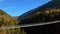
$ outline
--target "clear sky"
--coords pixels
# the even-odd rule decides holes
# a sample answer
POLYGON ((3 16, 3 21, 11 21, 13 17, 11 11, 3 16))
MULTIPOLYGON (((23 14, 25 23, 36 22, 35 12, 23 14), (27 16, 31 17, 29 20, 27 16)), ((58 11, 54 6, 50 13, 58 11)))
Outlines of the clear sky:
POLYGON ((52 0, 0 0, 0 9, 1 9, 7 13, 12 16, 17 16, 21 15, 26 12, 37 7, 42 5, 52 0))

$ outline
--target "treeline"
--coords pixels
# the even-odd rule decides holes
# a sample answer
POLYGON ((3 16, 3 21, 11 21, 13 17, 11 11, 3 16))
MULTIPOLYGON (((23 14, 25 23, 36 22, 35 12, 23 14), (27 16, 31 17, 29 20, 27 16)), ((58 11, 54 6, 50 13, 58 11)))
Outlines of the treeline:
POLYGON ((19 24, 25 24, 36 23, 47 22, 51 21, 60 20, 60 10, 59 12, 60 9, 55 9, 57 10, 53 9, 54 10, 46 9, 48 10, 44 10, 43 12, 38 11, 34 14, 30 16, 26 16, 24 19, 20 20, 21 23, 19 24))

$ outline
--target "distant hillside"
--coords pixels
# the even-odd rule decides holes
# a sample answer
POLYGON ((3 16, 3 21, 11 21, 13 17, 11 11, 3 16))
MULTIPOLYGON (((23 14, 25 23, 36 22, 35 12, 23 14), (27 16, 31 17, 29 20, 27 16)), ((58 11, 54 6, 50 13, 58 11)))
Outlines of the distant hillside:
POLYGON ((60 1, 59 3, 60 0, 58 1, 59 0, 55 1, 51 1, 43 5, 33 9, 25 13, 18 17, 21 19, 26 18, 24 17, 30 16, 37 12, 42 12, 46 9, 48 8, 49 9, 56 8, 54 7, 59 7, 60 5, 60 1))

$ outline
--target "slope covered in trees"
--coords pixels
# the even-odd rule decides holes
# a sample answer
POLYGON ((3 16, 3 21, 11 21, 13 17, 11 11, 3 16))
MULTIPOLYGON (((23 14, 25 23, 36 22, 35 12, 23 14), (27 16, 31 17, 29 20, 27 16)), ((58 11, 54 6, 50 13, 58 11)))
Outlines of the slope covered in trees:
POLYGON ((25 24, 36 23, 47 22, 51 21, 60 20, 60 8, 53 8, 51 9, 47 9, 43 11, 42 12, 38 11, 34 14, 30 16, 26 16, 24 19, 20 20, 20 24, 25 24))
MULTIPOLYGON (((9 27, 9 26, 14 27, 12 26, 17 26, 19 21, 18 21, 17 17, 13 17, 4 12, 5 11, 0 10, 0 28, 9 27)), ((0 34, 21 34, 22 33, 20 29, 21 28, 12 28, 10 29, 0 29, 0 34)), ((24 32, 23 31, 23 33, 24 33, 24 32)))

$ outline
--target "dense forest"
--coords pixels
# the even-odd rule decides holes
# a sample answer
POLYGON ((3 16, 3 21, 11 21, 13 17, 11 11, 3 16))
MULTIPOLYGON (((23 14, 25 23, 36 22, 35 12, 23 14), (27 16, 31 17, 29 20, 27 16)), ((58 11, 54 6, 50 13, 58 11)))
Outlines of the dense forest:
POLYGON ((20 24, 25 24, 36 23, 47 22, 51 21, 60 20, 60 15, 59 17, 60 13, 60 9, 58 8, 55 8, 51 9, 47 9, 43 11, 39 12, 41 11, 38 11, 34 14, 30 16, 26 16, 24 19, 20 20, 20 24))
MULTIPOLYGON (((5 11, 0 10, 0 28, 5 28, 11 26, 9 27, 17 26, 19 21, 18 22, 18 18, 14 17, 11 16, 4 12, 5 11)), ((22 33, 20 28, 12 28, 10 29, 0 29, 0 34, 26 34, 23 29, 22 33)))

